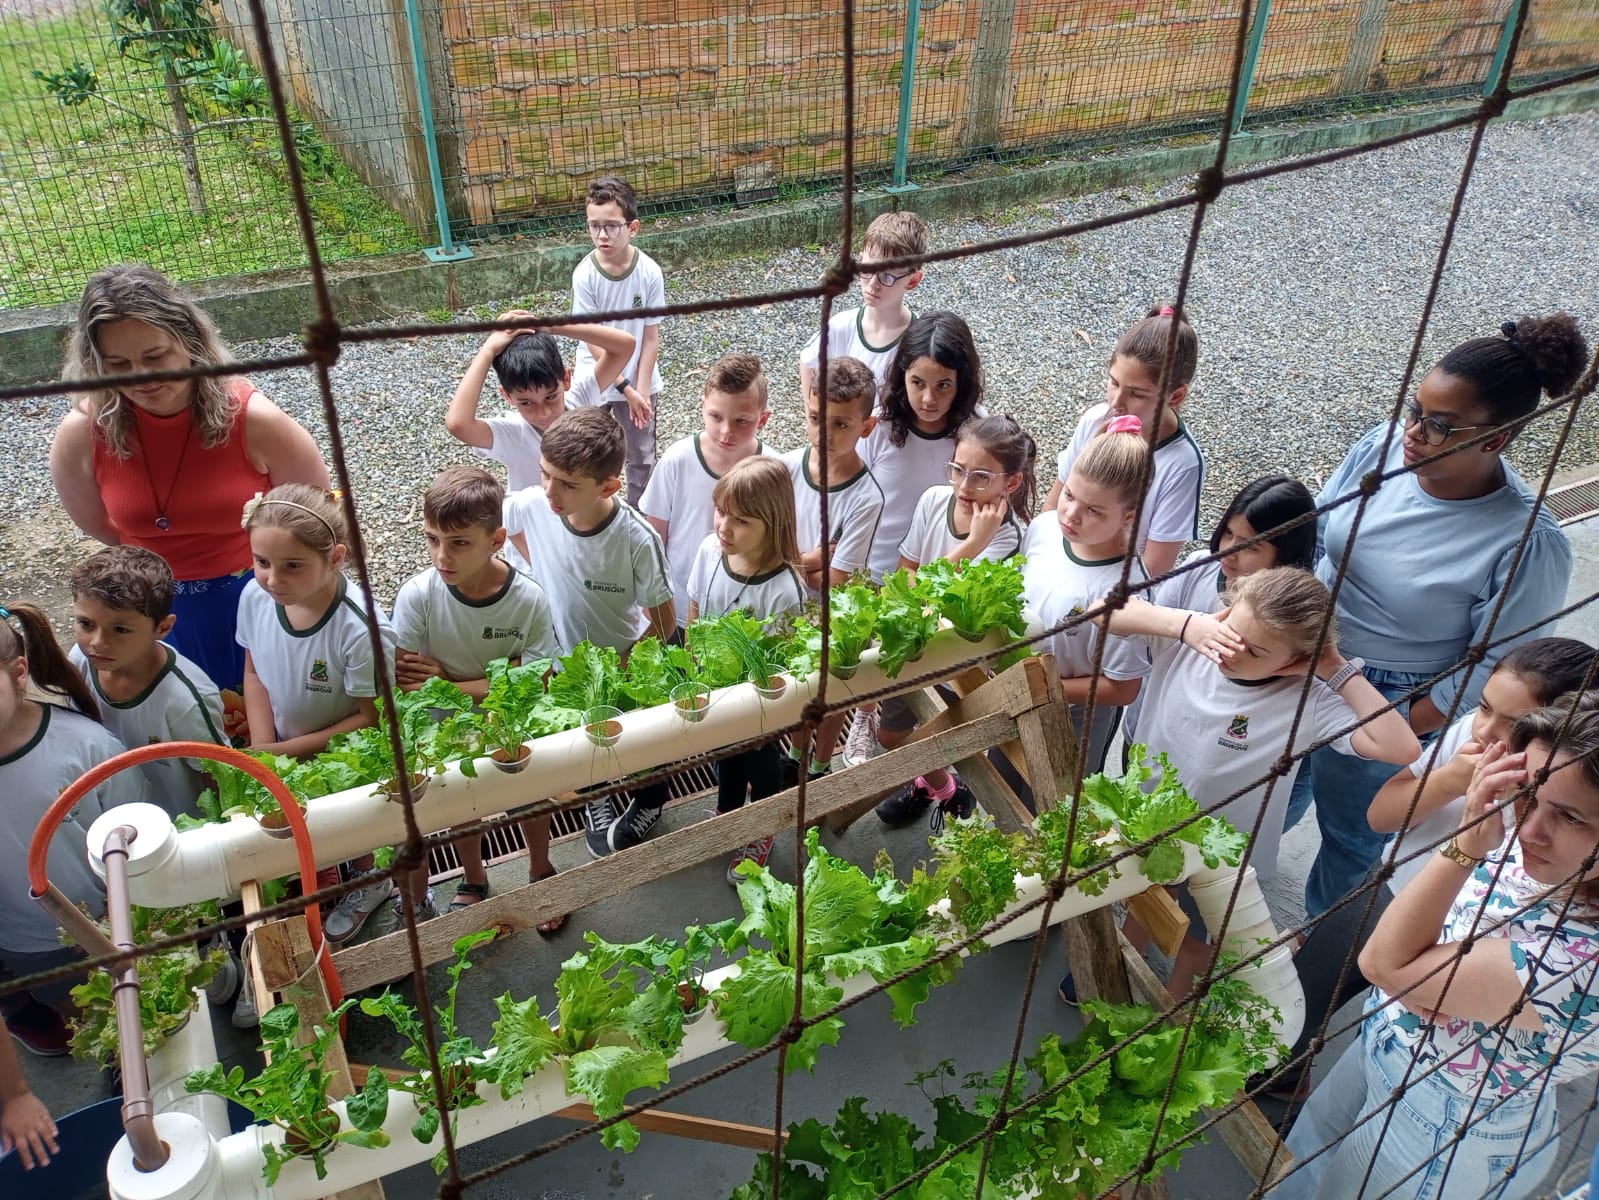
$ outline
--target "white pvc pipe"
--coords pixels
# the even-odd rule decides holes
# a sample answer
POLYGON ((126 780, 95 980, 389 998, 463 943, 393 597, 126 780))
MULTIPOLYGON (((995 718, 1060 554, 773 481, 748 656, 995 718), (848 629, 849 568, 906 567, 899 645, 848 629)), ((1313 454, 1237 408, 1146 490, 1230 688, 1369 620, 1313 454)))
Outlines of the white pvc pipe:
MULTIPOLYGON (((1290 948, 1285 944, 1255 958, 1262 943, 1275 941, 1278 935, 1253 867, 1244 867, 1237 901, 1221 947, 1247 961, 1238 976, 1263 998, 1278 1008, 1280 1016, 1273 1024, 1278 1041, 1289 1048, 1297 1042, 1305 1021, 1305 999, 1290 948)), ((1188 881, 1190 892, 1211 935, 1221 929, 1238 870, 1199 868, 1188 881)))
POLYGON ((211 1007, 203 990, 197 989, 195 995, 196 1007, 186 1024, 168 1037, 164 1044, 147 1058, 151 1096, 156 1112, 180 1112, 196 1118, 214 1138, 227 1137, 229 1130, 226 1100, 211 1093, 189 1094, 184 1087, 185 1080, 191 1072, 209 1067, 217 1062, 211 1007))
MULTIPOLYGON (((763 700, 749 683, 716 690, 704 720, 688 724, 669 704, 623 714, 621 739, 610 749, 594 746, 581 728, 531 741, 533 768, 521 775, 496 771, 486 759, 477 760, 477 779, 468 779, 455 765, 430 779, 425 796, 415 805, 416 818, 424 835, 581 788, 723 748, 796 723, 820 681, 814 676, 804 681, 790 680, 781 698, 763 700)), ((134 903, 163 907, 236 896, 245 881, 270 879, 299 872, 294 842, 269 835, 255 819, 243 817, 178 833, 164 811, 153 805, 123 805, 115 810, 114 824, 133 825, 138 834, 129 848, 129 888, 134 903)), ((318 866, 338 863, 405 839, 402 809, 367 786, 311 800, 305 812, 318 866)), ((901 671, 904 678, 951 670, 975 656, 1005 644, 997 630, 975 644, 946 629, 935 635, 921 658, 901 671)), ((829 701, 863 695, 892 684, 877 667, 877 649, 866 650, 856 675, 851 680, 828 679, 829 701)), ((105 815, 89 830, 90 864, 104 873, 94 848, 103 844, 105 815)))
MULTIPOLYGON (((326 1156, 327 1179, 317 1180, 312 1163, 299 1158, 284 1166, 275 1187, 267 1190, 262 1177, 261 1146, 268 1140, 281 1142, 282 1134, 276 1127, 259 1125, 217 1141, 219 1195, 227 1200, 314 1200, 429 1160, 443 1144, 439 1135, 427 1146, 415 1140, 409 1131, 418 1114, 411 1094, 391 1088, 385 1128, 392 1144, 378 1151, 341 1146, 326 1156)), ((545 1116, 572 1103, 577 1098, 567 1094, 563 1064, 557 1059, 526 1080, 521 1094, 507 1102, 492 1085, 479 1085, 485 1103, 456 1113, 457 1146, 470 1145, 545 1116)), ((1070 889, 1049 915, 1053 925, 1135 895, 1150 886, 1134 864, 1128 863, 1100 896, 1089 896, 1070 889)), ((675 1067, 727 1049, 742 1049, 725 1036, 725 1024, 712 1012, 686 1029, 683 1044, 671 1063, 675 1067)), ((1042 906, 985 939, 992 946, 1034 935, 1042 927, 1042 906)), ((1017 879, 1019 907, 1043 893, 1044 882, 1036 876, 1017 879)), ((132 1171, 131 1156, 114 1156, 109 1168, 113 1195, 124 1196, 119 1170, 132 1171)), ((834 982, 843 988, 845 999, 861 995, 874 984, 869 974, 834 982)), ((712 990, 741 969, 737 962, 707 974, 705 984, 712 990)), ((1186 870, 1193 871, 1201 866, 1197 848, 1185 844, 1186 870)), ((340 1100, 329 1106, 343 1118, 345 1104, 340 1100)), ((163 1200, 165 1193, 145 1193, 152 1200, 163 1200)))
MULTIPOLYGON (((156 1113, 154 1120, 156 1133, 169 1151, 168 1161, 158 1170, 146 1173, 135 1168, 129 1141, 125 1134, 112 1150, 107 1166, 109 1192, 114 1200, 217 1200, 222 1166, 221 1147, 226 1143, 215 1141, 198 1118, 186 1113, 156 1113)), ((270 1197, 271 1193, 263 1186, 258 1192, 241 1195, 255 1194, 270 1197)), ((261 1178, 258 1163, 257 1182, 261 1178)))

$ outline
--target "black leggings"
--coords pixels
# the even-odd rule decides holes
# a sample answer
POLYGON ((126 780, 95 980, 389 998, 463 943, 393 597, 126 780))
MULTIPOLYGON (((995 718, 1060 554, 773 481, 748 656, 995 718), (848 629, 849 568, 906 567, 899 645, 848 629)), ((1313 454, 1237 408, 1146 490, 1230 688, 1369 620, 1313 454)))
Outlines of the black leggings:
POLYGON ((718 787, 717 812, 721 814, 735 811, 744 805, 746 789, 751 801, 757 801, 776 794, 783 789, 780 747, 776 740, 721 760, 718 764, 718 787))

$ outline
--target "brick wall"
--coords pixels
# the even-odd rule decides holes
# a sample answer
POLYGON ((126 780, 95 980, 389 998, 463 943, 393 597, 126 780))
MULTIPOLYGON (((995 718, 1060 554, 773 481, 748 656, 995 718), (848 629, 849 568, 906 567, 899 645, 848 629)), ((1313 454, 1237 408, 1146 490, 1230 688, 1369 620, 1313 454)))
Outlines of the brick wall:
MULTIPOLYGON (((616 170, 652 199, 731 191, 737 178, 807 181, 840 174, 843 161, 841 17, 836 7, 803 0, 440 0, 448 95, 439 98, 441 125, 453 104, 461 186, 471 224, 484 226, 577 206, 594 174, 616 170)), ((1213 117, 1225 102, 1236 35, 1237 0, 986 0, 992 14, 1012 9, 1011 21, 982 23, 985 0, 923 0, 910 141, 912 161, 945 161, 993 138, 1012 148, 1213 117), (983 73, 984 53, 1002 56, 1002 71, 983 73)), ((1509 0, 1276 0, 1250 103, 1253 112, 1335 98, 1472 84, 1485 76, 1509 0)), ((856 166, 862 170, 887 168, 894 152, 905 8, 903 0, 861 0, 856 9, 856 166)), ((1591 0, 1541 0, 1521 56, 1521 73, 1593 61, 1599 22, 1591 0)))

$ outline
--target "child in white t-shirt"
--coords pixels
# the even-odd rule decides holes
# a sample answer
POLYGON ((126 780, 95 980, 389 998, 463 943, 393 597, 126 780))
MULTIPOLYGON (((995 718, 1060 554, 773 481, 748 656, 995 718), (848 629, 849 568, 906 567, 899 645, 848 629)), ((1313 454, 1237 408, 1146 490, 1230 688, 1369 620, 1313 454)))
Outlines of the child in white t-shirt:
MULTIPOLYGON (((424 532, 433 566, 403 583, 395 600, 393 620, 397 643, 396 677, 401 690, 415 690, 435 676, 450 680, 479 702, 488 692, 487 666, 496 659, 522 660, 552 659, 560 653, 547 600, 538 584, 496 556, 507 536, 501 522, 504 494, 500 484, 482 468, 458 466, 445 469, 426 489, 423 499, 424 532)), ((490 894, 480 834, 472 833, 454 842, 464 875, 450 906, 452 911, 481 901, 490 894)), ((549 859, 550 819, 545 815, 520 821, 529 856, 530 883, 556 874, 549 859)), ((421 865, 404 886, 411 904, 425 903, 427 868, 421 865)), ((564 914, 536 926, 541 934, 557 933, 567 920, 564 914)))
MULTIPOLYGON (((63 966, 83 957, 80 949, 61 946, 56 921, 28 896, 28 860, 31 840, 43 815, 64 789, 90 769, 123 752, 125 746, 99 724, 93 692, 59 649, 48 616, 34 605, 17 603, 0 609, 0 875, 7 883, 0 895, 0 977, 19 978, 63 966), (55 703, 40 703, 29 695, 29 685, 55 703)), ((143 774, 133 769, 121 771, 89 791, 59 827, 51 843, 47 865, 50 882, 96 918, 105 912, 104 885, 88 864, 87 831, 95 819, 118 804, 151 800, 143 774)), ((29 1046, 52 1042, 64 1048, 67 1036, 62 1020, 76 1015, 69 993, 76 978, 34 988, 38 1011, 28 1011, 29 1024, 48 1028, 30 1030, 29 1046)))
MULTIPOLYGON (((227 745, 220 691, 201 668, 163 642, 177 621, 172 613, 173 577, 167 562, 154 552, 128 544, 103 548, 75 568, 71 576, 75 641, 68 658, 96 693, 104 727, 126 746, 185 741, 227 745)), ((140 765, 153 799, 173 816, 197 814, 197 797, 212 784, 201 760, 170 758, 140 765)))
MULTIPOLYGON (((586 229, 596 248, 579 262, 572 275, 572 314, 579 315, 665 307, 666 299, 663 273, 655 260, 631 243, 640 230, 635 189, 614 174, 592 180, 586 198, 586 229)), ((627 439, 625 470, 628 504, 638 506, 650 479, 656 460, 656 412, 664 388, 658 367, 660 315, 606 321, 608 327, 627 331, 637 343, 607 400, 627 439)), ((578 369, 593 363, 593 354, 585 344, 579 344, 578 369)))
MULTIPOLYGON (((540 444, 544 432, 564 410, 606 404, 605 394, 626 364, 634 348, 634 337, 624 330, 600 325, 571 324, 557 327, 561 334, 599 348, 599 359, 570 373, 562 361, 558 343, 550 332, 528 328, 491 331, 461 379, 446 413, 446 430, 480 457, 499 461, 506 467, 509 492, 539 485, 540 444), (492 367, 498 379, 501 395, 513 411, 484 419, 477 414, 488 373, 492 367)), ((530 327, 538 318, 522 309, 501 313, 500 321, 525 320, 530 327)))
POLYGON ((1198 341, 1192 326, 1171 307, 1162 305, 1129 328, 1117 342, 1109 365, 1106 400, 1083 413, 1069 446, 1058 457, 1058 480, 1045 501, 1045 509, 1054 508, 1074 462, 1094 437, 1116 416, 1137 416, 1153 452, 1153 475, 1134 544, 1147 571, 1154 576, 1163 575, 1174 566, 1182 546, 1197 536, 1199 503, 1204 481, 1205 459, 1179 415, 1197 369, 1198 341), (1160 383, 1174 321, 1176 325, 1175 347, 1166 381, 1166 405, 1160 408, 1160 383))
MULTIPOLYGON (((921 281, 924 273, 918 264, 875 269, 879 262, 927 254, 927 227, 913 212, 901 211, 880 214, 868 226, 862 242, 860 258, 862 307, 835 312, 827 328, 829 362, 849 356, 866 365, 881 388, 896 357, 899 342, 914 317, 905 298, 921 281)), ((820 356, 821 333, 812 337, 800 354, 801 395, 811 394, 820 356)))
POLYGON ((767 381, 758 357, 744 354, 728 354, 714 362, 707 373, 702 400, 703 431, 678 440, 661 457, 638 506, 665 543, 679 628, 687 624, 689 604, 688 575, 702 542, 711 535, 714 521, 713 491, 728 471, 740 461, 769 452, 758 436, 771 416, 767 381))
MULTIPOLYGON (((255 575, 240 595, 236 640, 246 650, 244 693, 253 749, 304 759, 321 751, 335 735, 378 723, 379 678, 362 595, 340 572, 348 552, 342 514, 330 494, 306 484, 285 484, 246 503, 243 523, 250 537, 255 575)), ((374 875, 366 886, 347 892, 323 921, 324 934, 335 944, 352 939, 394 889, 388 876, 374 875)), ((395 636, 385 614, 377 609, 379 632, 391 672, 395 636)), ((375 864, 369 853, 350 864, 357 872, 370 872, 375 864)), ((318 874, 322 886, 338 882, 335 867, 318 874)))
MULTIPOLYGON (((1024 529, 1032 516, 1036 446, 1032 437, 1009 415, 974 418, 962 425, 947 472, 952 484, 929 488, 920 500, 900 549, 899 566, 910 572, 937 559, 953 561, 1002 560, 1018 553, 1024 529)), ((937 769, 920 776, 876 805, 876 815, 890 827, 907 824, 936 803, 941 815, 970 816, 976 801, 954 772, 937 769)), ((916 726, 911 708, 896 696, 880 704, 878 739, 886 750, 902 745, 916 726)))
MULTIPOLYGON (((511 541, 529 562, 550 603, 558 643, 568 650, 585 640, 626 654, 645 633, 666 641, 677 629, 665 549, 658 534, 641 514, 618 498, 626 447, 623 431, 607 410, 581 409, 560 416, 545 435, 542 466, 546 485, 509 496, 504 509, 511 541)), ((667 794, 664 784, 638 789, 620 816, 614 815, 610 795, 596 795, 587 806, 587 846, 595 858, 641 843, 658 819, 667 794)))

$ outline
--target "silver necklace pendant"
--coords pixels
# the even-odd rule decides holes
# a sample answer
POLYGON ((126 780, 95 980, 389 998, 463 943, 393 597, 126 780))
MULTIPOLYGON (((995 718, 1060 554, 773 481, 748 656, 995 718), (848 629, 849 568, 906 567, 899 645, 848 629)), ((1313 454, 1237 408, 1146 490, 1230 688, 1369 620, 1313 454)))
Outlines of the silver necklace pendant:
POLYGON ((165 515, 159 515, 154 522, 156 528, 161 531, 167 531, 170 527, 170 522, 165 515))

